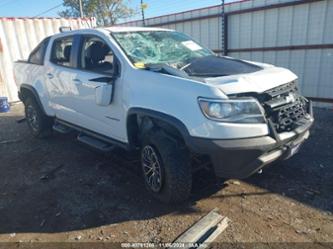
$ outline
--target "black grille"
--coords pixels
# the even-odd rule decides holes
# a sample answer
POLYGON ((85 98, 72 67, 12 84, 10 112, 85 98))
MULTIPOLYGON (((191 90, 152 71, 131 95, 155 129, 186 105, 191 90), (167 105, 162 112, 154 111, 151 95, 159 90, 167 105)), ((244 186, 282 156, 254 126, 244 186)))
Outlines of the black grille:
POLYGON ((287 84, 271 89, 258 96, 258 98, 265 110, 267 118, 271 120, 277 132, 281 132, 290 131, 301 125, 308 116, 307 111, 308 107, 308 103, 306 99, 299 94, 296 82, 292 82, 287 84))

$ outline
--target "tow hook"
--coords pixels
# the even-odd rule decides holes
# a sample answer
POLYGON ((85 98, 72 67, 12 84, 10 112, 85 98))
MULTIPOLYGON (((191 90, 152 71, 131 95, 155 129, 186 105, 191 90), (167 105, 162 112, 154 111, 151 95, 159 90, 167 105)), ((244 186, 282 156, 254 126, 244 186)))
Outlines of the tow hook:
POLYGON ((262 174, 263 170, 261 169, 259 170, 258 171, 257 173, 259 174, 262 174))

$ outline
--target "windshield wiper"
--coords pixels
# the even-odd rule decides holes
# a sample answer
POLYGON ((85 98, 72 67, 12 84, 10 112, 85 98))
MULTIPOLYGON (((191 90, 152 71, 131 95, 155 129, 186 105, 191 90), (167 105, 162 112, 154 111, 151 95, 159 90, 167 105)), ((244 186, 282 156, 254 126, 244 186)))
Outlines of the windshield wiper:
POLYGON ((205 83, 205 82, 202 78, 194 76, 188 74, 184 71, 170 66, 168 64, 162 63, 158 63, 154 64, 147 64, 145 65, 145 69, 148 70, 155 72, 176 76, 182 78, 194 80, 205 83))
POLYGON ((170 66, 168 64, 164 63, 157 63, 155 64, 151 63, 145 65, 145 69, 148 70, 161 73, 166 74, 172 75, 184 78, 190 78, 188 74, 186 72, 170 66))
POLYGON ((200 77, 218 77, 227 76, 230 74, 220 74, 216 73, 218 74, 210 73, 188 73, 189 76, 200 77))

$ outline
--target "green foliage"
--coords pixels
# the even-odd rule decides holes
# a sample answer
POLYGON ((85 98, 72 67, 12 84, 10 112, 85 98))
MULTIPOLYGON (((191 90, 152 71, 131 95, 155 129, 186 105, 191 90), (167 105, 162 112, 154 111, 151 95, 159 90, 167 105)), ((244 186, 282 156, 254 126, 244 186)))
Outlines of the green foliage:
MULTIPOLYGON (((84 16, 89 17, 96 17, 98 25, 102 26, 106 26, 115 24, 119 19, 126 18, 133 16, 136 12, 135 10, 129 7, 129 1, 121 0, 82 0, 83 10, 84 16)), ((63 0, 63 5, 66 9, 58 14, 63 17, 80 17, 80 11, 79 0, 63 0)))

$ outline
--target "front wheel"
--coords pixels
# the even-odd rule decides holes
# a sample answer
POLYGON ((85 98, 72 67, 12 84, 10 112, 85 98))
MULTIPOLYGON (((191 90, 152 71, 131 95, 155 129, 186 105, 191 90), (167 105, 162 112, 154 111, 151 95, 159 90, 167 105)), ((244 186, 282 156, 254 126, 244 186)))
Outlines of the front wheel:
POLYGON ((190 195, 192 186, 192 171, 189 162, 190 162, 187 150, 178 144, 175 140, 170 138, 161 130, 151 130, 146 133, 144 137, 141 149, 141 161, 143 176, 146 188, 155 198, 163 202, 168 203, 182 202, 188 199, 190 195))

